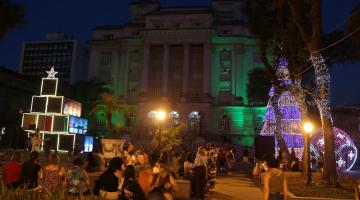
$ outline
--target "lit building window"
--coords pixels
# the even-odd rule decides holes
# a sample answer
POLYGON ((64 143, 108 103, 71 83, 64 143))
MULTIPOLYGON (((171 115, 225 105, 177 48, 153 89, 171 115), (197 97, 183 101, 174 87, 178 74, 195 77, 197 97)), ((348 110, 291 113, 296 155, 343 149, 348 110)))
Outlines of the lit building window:
POLYGON ((194 111, 189 114, 190 130, 195 131, 199 131, 200 129, 200 121, 201 117, 199 113, 200 112, 194 111))
POLYGON ((128 116, 127 120, 128 122, 127 121, 128 127, 135 127, 136 120, 136 116, 134 114, 130 114, 132 115, 128 116))
POLYGON ((169 116, 170 126, 174 127, 179 125, 180 123, 180 118, 179 114, 175 111, 171 111, 169 114, 169 116))

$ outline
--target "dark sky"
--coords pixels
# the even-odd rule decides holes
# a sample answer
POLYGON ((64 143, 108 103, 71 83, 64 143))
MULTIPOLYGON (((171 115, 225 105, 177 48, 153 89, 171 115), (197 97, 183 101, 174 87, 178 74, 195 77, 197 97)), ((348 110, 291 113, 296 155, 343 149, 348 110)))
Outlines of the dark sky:
MULTIPOLYGON (((17 70, 19 64, 21 45, 23 42, 30 41, 42 40, 47 32, 68 32, 83 41, 90 39, 92 27, 96 25, 112 25, 125 23, 127 21, 128 7, 129 0, 35 0, 31 1, 27 0, 13 0, 26 6, 26 17, 27 23, 19 29, 11 30, 0 43, 0 65, 4 65, 13 70, 17 70)), ((360 103, 360 81, 358 81, 360 76, 360 61, 354 64, 350 63, 335 66, 332 70, 332 103, 335 105, 360 103), (349 92, 350 89, 355 92, 349 92)), ((355 4, 360 4, 360 0, 346 0, 342 1, 334 0, 324 0, 323 5, 324 27, 325 31, 331 31, 341 27, 355 4)), ((209 0, 161 0, 161 6, 175 6, 208 5, 209 0)))

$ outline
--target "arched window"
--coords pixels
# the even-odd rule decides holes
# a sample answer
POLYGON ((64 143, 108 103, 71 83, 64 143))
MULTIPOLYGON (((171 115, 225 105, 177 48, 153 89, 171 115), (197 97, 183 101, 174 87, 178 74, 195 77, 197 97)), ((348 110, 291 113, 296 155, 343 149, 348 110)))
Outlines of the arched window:
POLYGON ((230 129, 230 118, 225 114, 221 116, 219 123, 219 130, 222 131, 229 131, 230 129))
POLYGON ((175 111, 171 111, 169 114, 169 122, 171 123, 169 123, 171 127, 174 127, 179 125, 180 123, 180 118, 179 114, 175 111))
POLYGON ((128 115, 127 118, 127 126, 130 127, 134 127, 136 122, 136 118, 135 114, 131 113, 133 114, 128 115))
POLYGON ((149 113, 148 111, 147 117, 149 118, 149 122, 151 126, 156 126, 156 111, 150 111, 149 113))
POLYGON ((201 117, 199 113, 200 112, 194 111, 189 114, 190 130, 195 131, 199 131, 200 129, 200 119, 201 117))

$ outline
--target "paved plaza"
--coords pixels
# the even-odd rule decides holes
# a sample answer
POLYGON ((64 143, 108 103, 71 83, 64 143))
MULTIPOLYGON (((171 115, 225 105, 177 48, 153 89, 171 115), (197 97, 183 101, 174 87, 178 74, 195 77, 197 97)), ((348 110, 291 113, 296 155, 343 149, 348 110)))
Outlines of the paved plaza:
POLYGON ((217 178, 216 189, 216 193, 211 195, 207 195, 206 199, 209 200, 232 200, 236 199, 237 200, 258 200, 262 199, 262 192, 253 181, 249 178, 248 178, 246 174, 242 173, 236 173, 232 176, 218 176, 217 178))

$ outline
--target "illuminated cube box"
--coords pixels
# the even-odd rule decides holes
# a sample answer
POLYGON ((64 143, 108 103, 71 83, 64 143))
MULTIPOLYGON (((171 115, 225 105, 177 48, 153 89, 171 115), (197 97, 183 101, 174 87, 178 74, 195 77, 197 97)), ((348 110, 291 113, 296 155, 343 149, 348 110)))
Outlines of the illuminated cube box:
POLYGON ((69 134, 60 134, 59 137, 60 141, 59 139, 59 145, 58 149, 61 150, 72 150, 73 148, 75 137, 75 135, 69 134))
POLYGON ((63 98, 64 97, 48 97, 47 100, 47 113, 55 113, 62 114, 63 98))
POLYGON ((40 95, 52 95, 56 96, 57 93, 57 89, 58 79, 50 78, 44 78, 42 79, 40 95))
POLYGON ((42 115, 38 115, 37 126, 37 128, 41 131, 46 131, 50 132, 51 131, 52 121, 52 116, 42 115))
POLYGON ((33 96, 32 99, 31 112, 36 112, 45 113, 46 111, 46 109, 47 97, 35 96, 33 96))
POLYGON ((53 122, 53 127, 52 131, 55 132, 67 132, 68 130, 68 116, 64 116, 58 115, 60 116, 54 115, 53 122))
POLYGON ((36 128, 37 114, 25 113, 23 115, 22 124, 22 128, 25 130, 34 130, 36 128))

